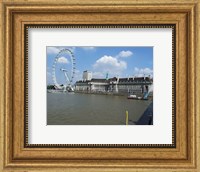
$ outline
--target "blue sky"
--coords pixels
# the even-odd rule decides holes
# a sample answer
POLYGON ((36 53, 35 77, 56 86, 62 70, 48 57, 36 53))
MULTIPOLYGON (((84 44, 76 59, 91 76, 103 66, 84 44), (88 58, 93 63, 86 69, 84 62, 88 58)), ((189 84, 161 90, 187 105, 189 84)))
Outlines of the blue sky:
MULTIPOLYGON (((52 75, 53 67, 54 61, 55 63, 55 58, 59 52, 63 49, 69 49, 73 53, 75 60, 75 74, 74 78, 73 83, 78 80, 82 80, 83 71, 87 70, 92 72, 94 78, 106 78, 107 72, 109 78, 116 77, 125 77, 144 76, 149 76, 153 77, 153 47, 67 47, 61 46, 59 47, 47 47, 47 84, 53 84, 52 75)), ((63 53, 58 56, 58 60, 55 66, 55 70, 57 83, 62 84, 66 83, 65 82, 64 72, 59 69, 63 68, 67 70, 69 78, 71 77, 72 69, 72 63, 73 59, 69 53, 63 53)))

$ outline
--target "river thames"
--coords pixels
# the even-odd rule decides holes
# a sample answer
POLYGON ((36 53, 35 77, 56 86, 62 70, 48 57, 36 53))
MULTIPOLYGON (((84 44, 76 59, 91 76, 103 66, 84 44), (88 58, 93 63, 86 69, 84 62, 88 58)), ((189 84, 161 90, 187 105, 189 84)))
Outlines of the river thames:
MULTIPOLYGON (((76 93, 63 93, 47 93, 47 125, 126 125, 126 111, 128 111, 129 117, 129 125, 133 125, 137 123, 147 109, 152 103, 152 100, 137 100, 129 99, 125 96, 101 95, 90 94, 76 93)), ((151 110, 150 115, 153 115, 153 110, 151 110)))

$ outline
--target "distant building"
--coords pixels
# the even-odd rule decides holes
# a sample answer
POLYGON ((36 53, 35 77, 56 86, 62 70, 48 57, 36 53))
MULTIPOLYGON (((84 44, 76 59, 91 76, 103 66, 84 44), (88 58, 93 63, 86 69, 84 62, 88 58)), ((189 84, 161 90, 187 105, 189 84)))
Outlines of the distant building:
POLYGON ((83 79, 84 81, 88 81, 92 79, 92 72, 86 70, 86 71, 83 72, 83 79))
POLYGON ((92 78, 90 79, 86 79, 82 81, 77 81, 75 85, 75 90, 78 91, 97 92, 109 92, 125 94, 130 93, 138 94, 142 94, 149 91, 149 87, 153 84, 153 79, 149 78, 151 77, 147 77, 123 78, 119 78, 113 77, 115 78, 99 79, 92 78))

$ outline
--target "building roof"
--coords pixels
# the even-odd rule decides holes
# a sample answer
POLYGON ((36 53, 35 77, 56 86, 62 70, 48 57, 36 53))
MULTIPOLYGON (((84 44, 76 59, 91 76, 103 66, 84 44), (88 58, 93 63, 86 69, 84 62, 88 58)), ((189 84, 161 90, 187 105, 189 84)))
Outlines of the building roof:
POLYGON ((91 73, 91 71, 86 70, 84 71, 82 72, 84 73, 86 72, 91 73))
MULTIPOLYGON (((154 80, 149 78, 150 77, 137 77, 131 78, 131 77, 129 78, 119 78, 119 79, 119 83, 128 82, 147 82, 145 81, 149 82, 151 82, 154 80)), ((96 82, 103 83, 101 82, 105 83, 112 82, 116 82, 118 79, 118 78, 114 77, 112 78, 107 79, 99 78, 93 78, 90 80, 80 80, 75 83, 85 83, 92 82, 96 82)))
POLYGON ((92 77, 91 82, 107 82, 109 81, 105 79, 93 78, 92 77))

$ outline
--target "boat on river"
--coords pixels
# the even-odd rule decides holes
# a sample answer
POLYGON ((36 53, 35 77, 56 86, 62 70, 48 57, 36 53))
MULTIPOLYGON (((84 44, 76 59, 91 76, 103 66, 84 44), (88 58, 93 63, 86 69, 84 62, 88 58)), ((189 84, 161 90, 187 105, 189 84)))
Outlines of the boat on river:
POLYGON ((126 98, 131 99, 141 100, 143 98, 138 96, 137 98, 137 95, 131 95, 133 94, 130 95, 126 98))
POLYGON ((148 100, 148 95, 150 94, 146 93, 142 96, 143 97, 132 94, 131 94, 126 98, 130 99, 141 100, 148 100))

